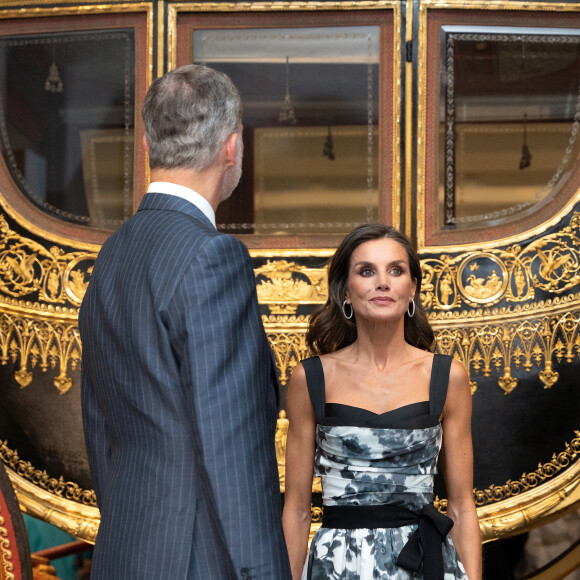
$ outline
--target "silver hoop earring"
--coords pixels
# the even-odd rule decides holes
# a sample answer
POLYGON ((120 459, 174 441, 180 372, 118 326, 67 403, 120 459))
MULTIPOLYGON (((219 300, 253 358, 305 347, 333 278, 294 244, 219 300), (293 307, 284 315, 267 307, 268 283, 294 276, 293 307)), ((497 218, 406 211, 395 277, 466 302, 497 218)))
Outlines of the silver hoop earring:
POLYGON ((416 307, 415 306, 414 299, 412 299, 412 300, 409 304, 407 311, 409 318, 412 318, 415 314, 416 307), (411 310, 411 306, 412 304, 412 308, 411 310))
POLYGON ((349 320, 353 317, 354 311, 352 305, 345 300, 343 303, 342 308, 342 312, 345 318, 349 320), (347 315, 346 310, 346 306, 350 306, 350 315, 347 315))

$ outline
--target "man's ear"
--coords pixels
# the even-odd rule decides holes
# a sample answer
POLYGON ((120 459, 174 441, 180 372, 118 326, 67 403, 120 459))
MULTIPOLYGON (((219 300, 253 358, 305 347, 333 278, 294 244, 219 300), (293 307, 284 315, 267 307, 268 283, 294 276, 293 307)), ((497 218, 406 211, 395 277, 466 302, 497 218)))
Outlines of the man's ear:
POLYGON ((149 147, 145 134, 143 134, 142 139, 142 144, 146 152, 149 152, 149 147))
POLYGON ((239 133, 232 133, 226 140, 224 144, 225 151, 226 155, 226 162, 227 166, 232 166, 236 165, 236 147, 239 136, 239 133))

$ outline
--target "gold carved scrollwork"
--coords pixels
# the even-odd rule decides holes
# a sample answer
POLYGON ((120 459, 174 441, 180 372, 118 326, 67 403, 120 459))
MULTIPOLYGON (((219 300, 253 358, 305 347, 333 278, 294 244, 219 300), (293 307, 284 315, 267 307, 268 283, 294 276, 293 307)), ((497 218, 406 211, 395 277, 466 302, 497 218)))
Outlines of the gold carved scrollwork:
POLYGON ((22 298, 37 295, 39 301, 51 304, 61 304, 70 303, 74 306, 80 305, 88 284, 96 254, 83 252, 66 253, 62 248, 55 246, 48 249, 31 239, 21 236, 10 228, 4 216, 0 214, 0 293, 15 298, 22 298))
POLYGON ((429 310, 436 308, 443 310, 448 310, 457 306, 460 304, 460 298, 456 280, 456 267, 450 257, 446 256, 442 256, 441 260, 437 261, 432 260, 422 262, 422 288, 421 297, 423 305, 429 310))
POLYGON ((580 212, 576 212, 573 216, 569 225, 555 234, 546 236, 534 242, 527 247, 524 253, 529 256, 530 270, 535 273, 532 277, 535 286, 544 290, 555 293, 560 293, 573 288, 580 283, 580 212))
POLYGON ((0 441, 0 458, 13 472, 53 495, 64 499, 69 500, 88 506, 96 506, 96 497, 93 490, 85 490, 81 488, 74 482, 65 482, 62 477, 56 478, 51 477, 43 470, 36 469, 31 463, 20 459, 18 452, 9 448, 6 441, 0 441))
POLYGON ((532 473, 525 473, 516 481, 508 480, 504 485, 498 486, 493 485, 485 490, 476 490, 474 494, 475 500, 477 506, 482 506, 493 502, 497 502, 532 489, 543 483, 571 465, 571 463, 580 455, 580 431, 575 431, 576 436, 571 443, 566 443, 564 451, 552 455, 551 461, 542 464, 538 464, 538 468, 532 473))
POLYGON ((8 530, 5 526, 6 522, 2 514, 2 509, 0 505, 0 561, 2 564, 2 573, 0 574, 0 578, 8 580, 15 580, 14 569, 12 550, 9 539, 8 530))
MULTIPOLYGON (((433 321, 451 314, 451 310, 463 307, 472 308, 489 308, 503 302, 524 307, 534 307, 533 300, 539 290, 557 295, 568 294, 580 286, 580 212, 574 212, 569 225, 554 233, 540 238, 523 248, 518 244, 500 249, 491 249, 484 252, 465 252, 455 256, 443 254, 433 258, 426 258, 421 261, 423 275, 421 298, 433 321)), ((255 270, 259 300, 275 315, 294 314, 299 304, 319 304, 327 300, 327 268, 308 268, 286 260, 268 260, 267 264, 255 270)), ((473 315, 478 316, 480 311, 474 311, 473 315)))
MULTIPOLYGON (((518 383, 512 371, 522 369, 527 372, 538 369, 539 377, 546 389, 552 387, 560 377, 553 367, 554 361, 571 363, 580 356, 580 315, 572 311, 562 315, 553 315, 505 323, 476 325, 457 328, 446 326, 436 330, 437 347, 439 352, 452 355, 462 363, 474 379, 480 374, 487 378, 496 373, 498 385, 507 395, 516 387, 518 383)), ((298 362, 310 355, 305 341, 306 319, 302 317, 292 317, 292 325, 287 318, 264 317, 264 324, 274 353, 274 357, 282 386, 286 385, 292 371, 298 362)), ((476 380, 471 380, 472 394, 477 388, 476 380)))
POLYGON ((322 522, 323 510, 321 507, 311 506, 311 511, 312 523, 320 523, 322 522))

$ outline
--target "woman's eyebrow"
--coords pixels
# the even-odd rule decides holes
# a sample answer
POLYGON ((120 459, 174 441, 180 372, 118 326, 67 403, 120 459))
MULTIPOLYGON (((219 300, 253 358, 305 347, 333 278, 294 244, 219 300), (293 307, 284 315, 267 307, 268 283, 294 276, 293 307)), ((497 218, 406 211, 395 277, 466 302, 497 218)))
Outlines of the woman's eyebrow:
MULTIPOLYGON (((353 264, 353 267, 364 266, 375 266, 375 263, 370 261, 363 260, 353 264)), ((405 265, 408 263, 403 259, 397 259, 388 263, 388 266, 396 265, 400 265, 401 264, 405 265)))

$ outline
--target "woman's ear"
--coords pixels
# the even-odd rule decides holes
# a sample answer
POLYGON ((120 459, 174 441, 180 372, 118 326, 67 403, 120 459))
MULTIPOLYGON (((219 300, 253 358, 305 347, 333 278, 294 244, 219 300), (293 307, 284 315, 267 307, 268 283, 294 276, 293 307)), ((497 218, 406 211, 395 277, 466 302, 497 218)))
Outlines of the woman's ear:
POLYGON ((145 134, 143 134, 142 139, 142 144, 146 152, 149 153, 149 145, 146 138, 145 134))

